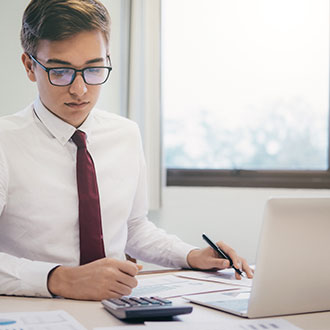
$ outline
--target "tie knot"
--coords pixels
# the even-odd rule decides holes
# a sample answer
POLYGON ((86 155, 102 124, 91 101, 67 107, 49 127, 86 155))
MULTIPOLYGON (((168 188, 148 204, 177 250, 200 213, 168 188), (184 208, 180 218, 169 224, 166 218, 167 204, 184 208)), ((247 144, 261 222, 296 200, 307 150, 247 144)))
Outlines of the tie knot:
POLYGON ((73 142, 77 145, 78 148, 86 148, 86 134, 83 132, 79 130, 76 130, 72 137, 73 142))

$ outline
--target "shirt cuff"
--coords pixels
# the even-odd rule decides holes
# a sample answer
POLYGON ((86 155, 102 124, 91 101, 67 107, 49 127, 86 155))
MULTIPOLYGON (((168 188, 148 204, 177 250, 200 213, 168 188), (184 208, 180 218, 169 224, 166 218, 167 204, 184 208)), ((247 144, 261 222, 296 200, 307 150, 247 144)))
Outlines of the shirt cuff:
POLYGON ((21 284, 21 291, 27 296, 52 297, 54 296, 49 292, 48 287, 48 275, 51 270, 60 265, 57 264, 37 261, 32 261, 23 259, 20 266, 20 278, 22 279, 21 284))
POLYGON ((181 243, 176 243, 176 251, 177 251, 181 252, 176 256, 176 260, 173 260, 174 264, 175 264, 179 267, 184 268, 191 268, 187 260, 188 254, 193 250, 200 249, 200 248, 186 243, 184 242, 179 242, 181 243))

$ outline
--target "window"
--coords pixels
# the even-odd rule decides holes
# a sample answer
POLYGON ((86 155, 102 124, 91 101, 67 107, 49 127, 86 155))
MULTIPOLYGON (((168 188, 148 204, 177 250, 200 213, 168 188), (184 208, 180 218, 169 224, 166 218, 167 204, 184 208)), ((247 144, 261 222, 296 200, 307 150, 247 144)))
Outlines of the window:
POLYGON ((297 0, 162 0, 162 100, 165 165, 167 169, 167 184, 172 185, 216 185, 239 186, 306 187, 330 188, 329 155, 329 1, 297 0))

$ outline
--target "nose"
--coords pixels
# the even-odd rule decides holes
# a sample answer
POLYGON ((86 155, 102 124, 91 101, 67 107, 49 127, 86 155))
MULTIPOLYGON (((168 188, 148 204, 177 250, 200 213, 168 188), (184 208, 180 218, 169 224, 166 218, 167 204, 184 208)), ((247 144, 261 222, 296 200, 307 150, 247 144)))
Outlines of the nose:
POLYGON ((77 74, 74 80, 70 86, 69 90, 71 94, 78 96, 83 96, 87 91, 87 87, 81 74, 77 74))

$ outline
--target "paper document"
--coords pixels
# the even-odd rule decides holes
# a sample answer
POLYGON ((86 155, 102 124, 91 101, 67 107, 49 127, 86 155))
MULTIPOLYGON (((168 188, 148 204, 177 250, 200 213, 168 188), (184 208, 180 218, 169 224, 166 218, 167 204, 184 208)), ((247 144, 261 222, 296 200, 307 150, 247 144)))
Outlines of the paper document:
POLYGON ((142 278, 138 278, 138 286, 132 290, 131 296, 158 296, 164 298, 171 298, 178 297, 183 295, 187 295, 201 293, 221 291, 228 290, 233 290, 238 289, 237 286, 232 286, 225 284, 212 282, 202 281, 191 279, 182 278, 174 275, 165 275, 159 276, 142 278))
POLYGON ((162 330, 166 329, 177 330, 230 330, 290 330, 302 330, 289 322, 283 319, 276 319, 269 318, 265 319, 247 320, 226 319, 222 319, 215 323, 214 322, 210 323, 194 323, 184 322, 180 323, 176 322, 162 322, 164 323, 156 322, 157 323, 148 322, 145 326, 120 326, 110 327, 94 328, 94 330, 123 330, 126 328, 130 330, 139 330, 143 329, 150 330, 162 330))
POLYGON ((175 276, 191 279, 197 279, 197 280, 213 282, 229 284, 230 285, 235 286, 252 287, 252 279, 247 279, 249 278, 244 277, 240 280, 235 279, 235 273, 234 269, 224 269, 226 270, 214 271, 185 271, 176 273, 175 276))
POLYGON ((69 314, 65 311, 57 310, 58 311, 39 312, 0 313, 0 330, 64 330, 86 330, 86 328, 84 327, 69 314))

